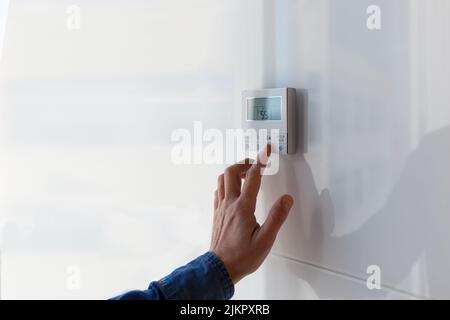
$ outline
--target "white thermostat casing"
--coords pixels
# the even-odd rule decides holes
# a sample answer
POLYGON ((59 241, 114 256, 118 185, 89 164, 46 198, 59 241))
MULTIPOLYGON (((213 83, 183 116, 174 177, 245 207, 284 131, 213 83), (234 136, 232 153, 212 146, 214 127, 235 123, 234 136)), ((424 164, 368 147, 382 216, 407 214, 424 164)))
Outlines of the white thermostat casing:
POLYGON ((296 90, 292 88, 277 88, 273 89, 253 90, 244 91, 242 95, 242 128, 249 133, 248 129, 252 129, 257 132, 267 132, 267 136, 263 137, 259 133, 256 138, 257 141, 252 141, 256 137, 245 135, 245 146, 247 150, 252 149, 253 145, 258 149, 262 148, 263 144, 270 143, 275 147, 280 154, 294 154, 296 151, 296 127, 297 123, 296 112, 297 107, 296 102, 296 90), (272 134, 274 128, 278 135, 278 141, 272 141, 272 134))

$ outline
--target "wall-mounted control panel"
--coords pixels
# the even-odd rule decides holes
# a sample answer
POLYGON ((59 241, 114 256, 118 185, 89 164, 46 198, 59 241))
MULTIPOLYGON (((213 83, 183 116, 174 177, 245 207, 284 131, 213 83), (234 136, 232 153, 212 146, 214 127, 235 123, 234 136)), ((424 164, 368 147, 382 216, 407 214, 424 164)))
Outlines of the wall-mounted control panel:
POLYGON ((256 135, 249 134, 245 134, 245 148, 252 151, 261 149, 267 143, 271 143, 278 153, 283 154, 294 154, 296 151, 296 128, 297 124, 296 111, 297 107, 296 102, 296 90, 292 88, 278 88, 274 89, 250 90, 244 91, 242 95, 242 126, 246 133, 256 132, 256 135))

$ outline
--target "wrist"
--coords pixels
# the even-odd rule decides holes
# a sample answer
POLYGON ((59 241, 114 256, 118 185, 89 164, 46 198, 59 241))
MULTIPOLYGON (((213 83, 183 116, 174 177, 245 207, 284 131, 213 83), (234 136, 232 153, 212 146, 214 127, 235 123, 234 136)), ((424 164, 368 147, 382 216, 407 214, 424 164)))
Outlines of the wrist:
POLYGON ((244 276, 240 275, 236 267, 236 264, 227 259, 225 255, 221 254, 218 250, 211 250, 215 255, 222 263, 227 272, 228 273, 231 280, 234 285, 238 283, 244 276))

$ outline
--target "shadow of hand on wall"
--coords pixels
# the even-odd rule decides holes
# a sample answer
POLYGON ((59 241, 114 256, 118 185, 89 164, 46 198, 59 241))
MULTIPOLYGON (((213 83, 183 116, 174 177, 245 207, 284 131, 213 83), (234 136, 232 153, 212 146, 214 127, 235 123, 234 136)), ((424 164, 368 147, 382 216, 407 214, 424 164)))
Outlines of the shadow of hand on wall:
MULTIPOLYGON (((369 276, 366 272, 368 266, 375 265, 381 267, 381 285, 408 291, 420 296, 439 298, 450 298, 450 277, 446 276, 450 268, 450 168, 450 126, 424 136, 418 148, 411 153, 406 162, 404 169, 382 208, 377 211, 363 224, 357 230, 341 236, 333 235, 334 215, 330 194, 326 189, 319 194, 310 167, 302 155, 296 155, 297 159, 279 164, 282 169, 278 175, 269 178, 265 192, 267 205, 281 192, 294 192, 296 203, 288 220, 278 238, 274 251, 293 258, 365 280, 369 276)), ((328 298, 330 295, 318 269, 315 274, 309 274, 307 280, 319 298, 328 298)), ((383 296, 387 291, 372 290, 370 297, 383 296)), ((292 268, 288 271, 295 273, 297 278, 302 278, 302 274, 292 268)))

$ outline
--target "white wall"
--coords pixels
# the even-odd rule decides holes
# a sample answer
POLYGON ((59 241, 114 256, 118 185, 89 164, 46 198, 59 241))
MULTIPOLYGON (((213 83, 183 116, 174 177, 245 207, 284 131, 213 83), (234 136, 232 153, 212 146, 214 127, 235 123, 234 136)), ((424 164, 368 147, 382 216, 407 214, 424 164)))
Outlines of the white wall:
POLYGON ((276 257, 267 265, 264 273, 266 296, 277 298, 336 298, 385 298, 400 294, 406 297, 448 298, 450 294, 450 281, 446 275, 450 262, 447 248, 450 206, 448 201, 449 179, 449 96, 450 64, 447 58, 449 51, 449 27, 447 19, 450 7, 446 1, 376 1, 382 11, 382 31, 370 31, 365 27, 366 9, 374 1, 305 1, 288 0, 270 2, 272 20, 267 27, 275 30, 267 45, 275 49, 265 64, 267 71, 265 81, 267 86, 291 86, 308 89, 309 153, 285 158, 280 175, 266 179, 260 212, 262 217, 279 193, 292 192, 297 202, 292 213, 283 229, 275 248, 276 257), (382 291, 369 291, 365 286, 369 265, 378 265, 381 269, 382 291), (353 288, 355 281, 362 290, 353 288))
POLYGON ((238 285, 236 298, 450 298, 450 282, 445 275, 450 263, 448 251, 449 174, 448 125, 450 121, 448 84, 450 79, 448 0, 379 0, 375 1, 355 0, 231 0, 77 1, 82 11, 81 30, 66 29, 67 8, 73 1, 36 1, 16 0, 10 5, 0 68, 0 200, 1 292, 3 298, 104 298, 131 288, 141 288, 208 248, 215 181, 223 166, 200 165, 176 166, 170 162, 171 132, 178 127, 191 129, 193 120, 202 120, 205 128, 226 128, 239 126, 240 91, 251 88, 288 86, 297 88, 308 120, 308 153, 282 158, 280 174, 265 179, 257 213, 261 220, 273 202, 284 191, 292 194, 297 202, 277 241, 273 252, 261 270, 238 285), (377 3, 382 9, 382 30, 370 32, 366 27, 366 8, 377 3), (382 290, 368 290, 365 283, 369 264, 381 267, 382 290), (81 273, 81 286, 73 288, 73 271, 81 273))

